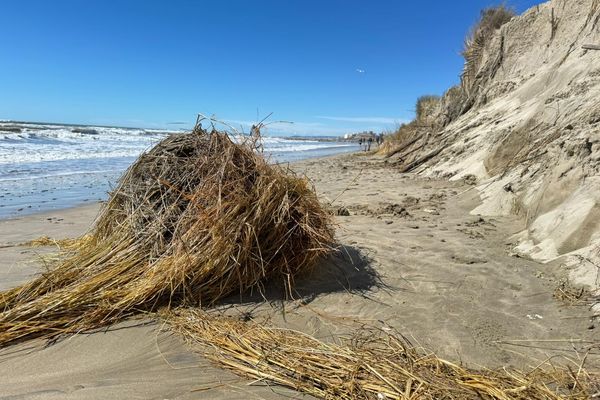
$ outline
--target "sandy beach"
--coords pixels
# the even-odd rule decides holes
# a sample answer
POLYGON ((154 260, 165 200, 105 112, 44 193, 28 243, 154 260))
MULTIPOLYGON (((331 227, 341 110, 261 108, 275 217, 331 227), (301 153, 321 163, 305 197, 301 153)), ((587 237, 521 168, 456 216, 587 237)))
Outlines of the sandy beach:
MULTIPOLYGON (((590 319, 592 314, 587 305, 570 305, 552 296, 568 273, 559 261, 543 264, 511 254, 512 236, 524 228, 524 221, 515 216, 483 217, 470 213, 480 202, 478 191, 468 180, 450 181, 400 173, 381 159, 358 153, 297 162, 291 168, 310 177, 322 201, 338 214, 336 234, 339 254, 319 264, 313 273, 298 280, 296 299, 282 300, 281 291, 274 287, 267 291, 266 300, 256 295, 234 296, 218 306, 226 312, 246 313, 256 320, 306 332, 324 340, 334 340, 364 324, 401 332, 414 343, 447 359, 473 367, 495 368, 507 365, 528 368, 552 356, 557 363, 584 356, 591 341, 598 341, 598 329, 590 319)), ((34 341, 0 350, 0 399, 93 399, 112 398, 147 399, 254 398, 307 397, 284 389, 247 381, 211 365, 178 337, 155 321, 138 318, 98 332, 81 334, 50 344, 34 341)), ((57 239, 80 236, 90 228, 100 206, 96 204, 0 221, 0 288, 8 289, 44 270, 39 256, 55 250, 51 247, 35 248, 19 245, 44 235, 57 239)), ((599 365, 593 350, 587 357, 590 365, 599 365)))
POLYGON ((464 400, 581 400, 600 397, 600 0, 524 0, 493 5, 486 2, 387 2, 375 5, 363 2, 300 4, 292 2, 177 2, 128 5, 103 2, 38 2, 34 8, 16 1, 5 4, 6 59, 0 65, 4 93, 0 103, 0 399, 217 399, 464 400))

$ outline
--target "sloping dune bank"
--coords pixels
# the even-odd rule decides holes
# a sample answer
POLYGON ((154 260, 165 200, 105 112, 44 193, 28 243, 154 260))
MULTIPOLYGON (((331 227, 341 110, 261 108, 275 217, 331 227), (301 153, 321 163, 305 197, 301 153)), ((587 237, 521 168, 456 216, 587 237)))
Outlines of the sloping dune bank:
POLYGON ((520 16, 515 17, 490 34, 474 52, 477 56, 467 62, 461 84, 449 90, 422 118, 426 123, 420 138, 392 157, 400 168, 414 172, 422 176, 445 177, 456 181, 468 176, 476 180, 482 203, 473 209, 471 213, 488 216, 517 215, 525 224, 514 236, 516 242, 513 251, 543 262, 560 259, 574 283, 596 290, 600 282, 598 278, 600 227, 599 209, 600 189, 600 51, 595 49, 600 43, 600 3, 595 0, 553 0, 532 8, 520 16))
MULTIPOLYGON (((381 160, 361 155, 347 155, 298 163, 293 168, 310 176, 325 203, 332 201, 331 209, 344 215, 336 217, 340 254, 318 265, 317 271, 298 282, 298 301, 281 302, 281 294, 275 290, 262 296, 234 297, 220 307, 237 315, 246 314, 259 321, 308 333, 326 341, 354 331, 364 324, 402 332, 416 345, 436 352, 439 356, 474 367, 533 366, 549 357, 560 363, 588 354, 587 365, 596 363, 597 332, 587 306, 568 303, 556 297, 561 278, 559 265, 546 265, 511 255, 511 234, 523 230, 524 222, 516 216, 483 217, 469 214, 481 203, 476 188, 463 180, 451 181, 401 173, 381 160)), ((80 398, 98 399, 110 396, 133 398, 277 398, 284 396, 307 398, 281 388, 245 381, 193 354, 180 338, 153 321, 135 320, 104 331, 76 336, 47 347, 38 341, 0 350, 0 393, 6 398, 80 398)), ((70 237, 84 233, 96 215, 97 205, 0 222, 0 255, 3 261, 0 279, 3 289, 21 282, 42 268, 36 256, 51 251, 52 247, 34 248, 16 245, 46 234, 55 238, 70 237)))

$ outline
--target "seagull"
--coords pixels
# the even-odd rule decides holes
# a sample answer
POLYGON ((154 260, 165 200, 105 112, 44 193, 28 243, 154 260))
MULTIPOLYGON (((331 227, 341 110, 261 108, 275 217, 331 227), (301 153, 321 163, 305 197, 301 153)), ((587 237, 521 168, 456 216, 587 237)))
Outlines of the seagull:
POLYGON ((365 70, 363 69, 357 68, 355 71, 358 73, 365 73, 365 70))

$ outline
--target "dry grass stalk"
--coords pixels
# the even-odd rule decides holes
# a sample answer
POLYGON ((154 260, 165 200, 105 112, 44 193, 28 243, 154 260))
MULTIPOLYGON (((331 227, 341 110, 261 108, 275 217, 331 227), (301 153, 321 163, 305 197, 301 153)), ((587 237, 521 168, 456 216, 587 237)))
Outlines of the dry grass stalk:
POLYGON ((559 283, 553 292, 553 297, 556 299, 561 301, 567 305, 574 306, 590 306, 596 303, 600 299, 599 292, 597 291, 592 292, 585 287, 576 287, 572 285, 566 280, 559 282, 559 283))
POLYGON ((235 144, 227 134, 214 131, 209 133, 198 127, 191 133, 171 136, 143 155, 128 169, 99 216, 88 240, 81 242, 75 252, 62 259, 49 271, 31 282, 0 294, 0 347, 32 337, 49 337, 92 329, 113 323, 133 315, 175 305, 207 306, 232 293, 260 287, 266 281, 281 280, 292 286, 294 276, 312 267, 317 259, 331 250, 333 234, 328 214, 322 209, 308 180, 297 176, 282 167, 270 165, 255 150, 255 139, 235 144))
POLYGON ((477 371, 465 368, 414 348, 402 337, 375 330, 366 331, 339 344, 329 344, 297 331, 267 327, 254 322, 246 322, 221 316, 215 316, 199 310, 177 310, 163 315, 174 330, 181 333, 193 344, 202 346, 204 354, 215 363, 245 377, 283 386, 323 399, 475 399, 521 400, 588 399, 599 389, 595 380, 582 369, 575 373, 569 369, 541 366, 527 373, 511 369, 477 371))
POLYGON ((19 246, 32 247, 38 247, 53 246, 57 247, 62 251, 69 251, 77 249, 91 239, 90 235, 85 235, 80 238, 71 238, 55 239, 48 236, 43 236, 23 243, 19 246))

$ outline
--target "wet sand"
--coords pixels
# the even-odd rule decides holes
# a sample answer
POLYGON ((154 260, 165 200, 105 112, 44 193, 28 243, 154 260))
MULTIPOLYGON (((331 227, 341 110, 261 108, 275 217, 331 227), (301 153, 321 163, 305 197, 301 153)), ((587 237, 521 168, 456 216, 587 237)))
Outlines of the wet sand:
MULTIPOLYGON (((568 305, 554 298, 553 293, 566 273, 559 262, 542 264, 512 255, 510 236, 523 229, 523 222, 514 217, 481 217, 470 213, 479 203, 477 191, 467 182, 451 182, 401 174, 378 159, 356 154, 299 162, 292 167, 308 176, 325 202, 332 202, 331 209, 344 215, 336 216, 339 254, 319 264, 313 274, 298 279, 297 300, 281 301, 281 293, 275 286, 268 291, 265 299, 254 296, 233 296, 220 306, 229 313, 246 313, 257 320, 269 319, 270 323, 304 331, 327 341, 351 332, 363 323, 400 331, 413 342, 445 358, 472 366, 498 367, 508 365, 527 367, 552 356, 556 359, 583 357, 589 341, 600 341, 599 328, 595 327, 588 307, 568 305)), ((39 341, 0 350, 0 398, 69 399, 134 398, 181 399, 307 397, 283 389, 250 382, 212 366, 177 337, 170 334, 158 322, 134 319, 106 331, 79 335, 46 347, 39 341)), ((99 206, 94 205, 0 221, 0 288, 8 288, 26 280, 41 269, 37 255, 53 249, 21 247, 17 244, 45 235, 55 238, 73 237, 84 233, 91 225, 99 206)), ((589 363, 598 365, 597 350, 590 350, 589 363)))

